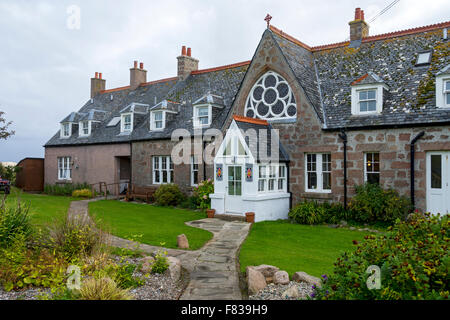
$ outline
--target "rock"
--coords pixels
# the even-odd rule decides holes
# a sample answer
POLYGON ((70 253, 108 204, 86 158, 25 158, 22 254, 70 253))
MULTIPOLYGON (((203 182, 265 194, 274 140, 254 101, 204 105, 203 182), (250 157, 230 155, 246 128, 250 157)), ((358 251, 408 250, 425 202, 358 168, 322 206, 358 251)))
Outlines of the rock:
POLYGON ((355 227, 351 227, 348 229, 352 230, 356 230, 356 228, 355 227))
POLYGON ((296 298, 300 297, 299 289, 297 285, 293 285, 282 293, 282 297, 285 298, 296 298))
POLYGON ((251 267, 247 267, 246 273, 247 273, 248 294, 251 295, 257 294, 259 291, 265 288, 267 284, 264 275, 260 272, 251 267))
POLYGON ((289 276, 287 272, 285 271, 278 271, 274 274, 273 279, 274 284, 287 284, 291 281, 289 281, 289 276))
POLYGON ((150 273, 152 269, 152 264, 154 263, 155 259, 151 256, 147 256, 142 259, 143 263, 142 264, 141 271, 144 273, 150 273))
POLYGON ((322 283, 320 278, 315 277, 310 275, 304 272, 296 272, 293 276, 293 280, 297 282, 305 282, 311 285, 315 285, 320 288, 322 283))
POLYGON ((169 256, 168 258, 169 266, 167 270, 166 269, 167 274, 171 277, 172 280, 177 281, 180 279, 181 275, 181 263, 179 259, 178 258, 169 256))
POLYGON ((328 227, 333 228, 337 228, 340 226, 336 224, 329 224, 328 227))
POLYGON ((347 226, 348 225, 347 221, 343 220, 341 220, 340 223, 342 226, 347 226))
POLYGON ((261 272, 265 278, 266 282, 268 283, 272 282, 274 275, 279 269, 278 267, 270 265, 262 264, 263 265, 255 266, 250 266, 257 271, 261 272))
POLYGON ((182 234, 177 236, 177 244, 178 248, 183 249, 188 249, 189 247, 188 239, 187 238, 185 234, 182 234))

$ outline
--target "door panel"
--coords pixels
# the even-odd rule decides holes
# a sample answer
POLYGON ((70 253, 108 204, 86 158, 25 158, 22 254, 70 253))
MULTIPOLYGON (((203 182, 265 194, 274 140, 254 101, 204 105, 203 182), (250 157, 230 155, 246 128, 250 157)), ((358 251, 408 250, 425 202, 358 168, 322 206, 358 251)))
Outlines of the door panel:
POLYGON ((229 213, 242 213, 242 202, 241 198, 242 192, 242 166, 227 166, 227 176, 228 182, 225 203, 225 211, 229 213))
POLYGON ((433 214, 440 213, 442 214, 449 213, 450 209, 450 162, 449 158, 450 152, 431 152, 427 154, 427 172, 426 176, 427 182, 427 210, 433 214))

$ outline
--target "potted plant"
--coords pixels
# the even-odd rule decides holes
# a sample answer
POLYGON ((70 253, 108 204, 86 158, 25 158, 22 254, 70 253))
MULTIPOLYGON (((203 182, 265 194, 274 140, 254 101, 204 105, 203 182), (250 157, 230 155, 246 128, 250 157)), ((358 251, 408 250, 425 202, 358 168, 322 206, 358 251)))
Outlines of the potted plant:
POLYGON ((216 209, 208 209, 206 210, 207 214, 207 217, 210 218, 214 218, 215 210, 216 209))
POLYGON ((244 215, 246 215, 246 222, 250 223, 254 223, 255 222, 254 218, 255 220, 255 213, 253 212, 248 212, 244 215))

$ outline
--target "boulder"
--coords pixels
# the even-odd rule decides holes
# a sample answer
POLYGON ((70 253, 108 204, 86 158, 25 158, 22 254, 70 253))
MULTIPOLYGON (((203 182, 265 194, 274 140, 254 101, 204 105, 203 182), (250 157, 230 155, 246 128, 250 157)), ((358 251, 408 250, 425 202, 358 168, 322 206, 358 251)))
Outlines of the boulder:
POLYGON ((290 282, 288 273, 285 271, 278 271, 274 274, 273 279, 274 284, 280 284, 284 285, 289 283, 290 282))
POLYGON ((182 234, 177 236, 177 244, 178 248, 183 249, 188 249, 189 247, 188 239, 187 238, 185 234, 182 234))
POLYGON ((262 273, 251 267, 247 267, 246 273, 247 273, 248 294, 251 295, 257 294, 259 291, 265 288, 267 284, 264 276, 262 273))
POLYGON ((142 259, 142 264, 141 271, 144 273, 150 273, 152 269, 152 264, 154 263, 155 259, 151 256, 147 256, 142 259))
POLYGON ((282 297, 285 298, 299 298, 300 296, 299 290, 297 285, 293 285, 282 293, 282 297))
POLYGON ((166 272, 171 278, 172 280, 177 281, 180 279, 181 275, 181 263, 179 259, 178 258, 169 256, 168 258, 169 266, 166 272))
POLYGON ((347 221, 343 220, 341 220, 340 223, 340 225, 344 227, 348 225, 347 221))
POLYGON ((321 279, 318 278, 310 275, 304 272, 296 272, 293 276, 293 281, 300 282, 304 282, 312 286, 313 285, 314 285, 320 288, 322 283, 321 279))
POLYGON ((261 272, 265 278, 268 283, 272 282, 273 277, 276 272, 279 271, 279 268, 271 265, 261 264, 263 265, 255 266, 250 267, 253 268, 257 271, 261 272))

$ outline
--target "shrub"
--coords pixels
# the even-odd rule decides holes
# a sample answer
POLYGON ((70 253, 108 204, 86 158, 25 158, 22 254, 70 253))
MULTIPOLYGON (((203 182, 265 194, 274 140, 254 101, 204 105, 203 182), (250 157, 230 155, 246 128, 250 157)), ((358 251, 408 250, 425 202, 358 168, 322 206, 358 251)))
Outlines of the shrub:
POLYGON ((83 218, 79 216, 64 217, 64 218, 56 221, 53 226, 50 227, 49 241, 48 246, 55 250, 55 252, 61 255, 69 261, 76 261, 83 257, 92 255, 99 251, 104 247, 104 243, 108 240, 107 234, 101 230, 95 227, 94 223, 88 218, 83 218))
POLYGON ((79 197, 92 198, 92 191, 89 189, 81 189, 77 190, 74 190, 72 193, 72 197, 79 197))
POLYGON ((111 277, 116 283, 118 287, 125 289, 138 287, 143 285, 145 281, 142 278, 133 276, 134 273, 137 267, 135 264, 129 263, 128 262, 120 265, 115 265, 111 270, 110 268, 111 277))
POLYGON ((418 214, 414 214, 407 222, 398 220, 394 226, 389 228, 386 235, 372 235, 366 236, 364 241, 356 246, 355 252, 342 254, 336 261, 333 274, 328 277, 322 287, 317 293, 318 299, 376 299, 380 300, 407 299, 449 299, 448 264, 450 260, 448 247, 450 236, 449 227, 450 223, 448 215, 442 217, 418 214), (370 265, 375 265, 381 268, 381 288, 369 290, 366 285, 369 275, 365 272, 370 265))
POLYGON ((163 273, 168 269, 169 265, 168 259, 167 256, 167 251, 160 249, 155 256, 155 261, 153 262, 151 272, 154 273, 162 274, 163 273))
POLYGON ((24 236, 25 240, 29 238, 32 233, 32 225, 30 220, 29 211, 29 205, 22 205, 18 199, 15 205, 9 206, 7 207, 5 203, 5 199, 4 197, 0 206, 0 247, 5 247, 9 245, 16 236, 16 235, 20 234, 24 236))
POLYGON ((55 185, 46 184, 44 187, 44 192, 45 194, 54 195, 67 196, 71 196, 72 194, 75 190, 90 189, 90 187, 87 183, 77 184, 65 183, 67 184, 53 184, 55 185))
POLYGON ((123 289, 119 288, 115 282, 110 278, 105 277, 98 279, 94 278, 90 278, 84 281, 83 282, 80 291, 81 298, 79 299, 86 300, 131 300, 132 297, 127 289, 123 289))
POLYGON ((325 206, 314 201, 305 201, 296 205, 289 213, 289 218, 300 224, 308 224, 310 225, 323 223, 325 219, 325 206))
POLYGON ((191 197, 187 197, 181 204, 180 202, 180 207, 187 209, 197 209, 199 206, 198 198, 195 196, 189 196, 191 197))
POLYGON ((211 207, 211 200, 208 195, 214 193, 214 182, 210 179, 198 183, 200 184, 195 188, 194 189, 193 195, 196 199, 197 204, 197 208, 203 209, 210 209, 211 207))
POLYGON ((176 184, 162 184, 156 191, 154 197, 155 197, 155 201, 158 205, 165 206, 176 206, 183 201, 185 197, 176 184))
POLYGON ((349 203, 349 208, 352 217, 356 222, 371 223, 381 221, 393 224, 397 218, 404 220, 412 208, 410 200, 404 196, 400 196, 396 191, 391 189, 387 190, 383 190, 378 184, 372 184, 368 183, 361 186, 355 186, 356 195, 351 200, 349 203))

